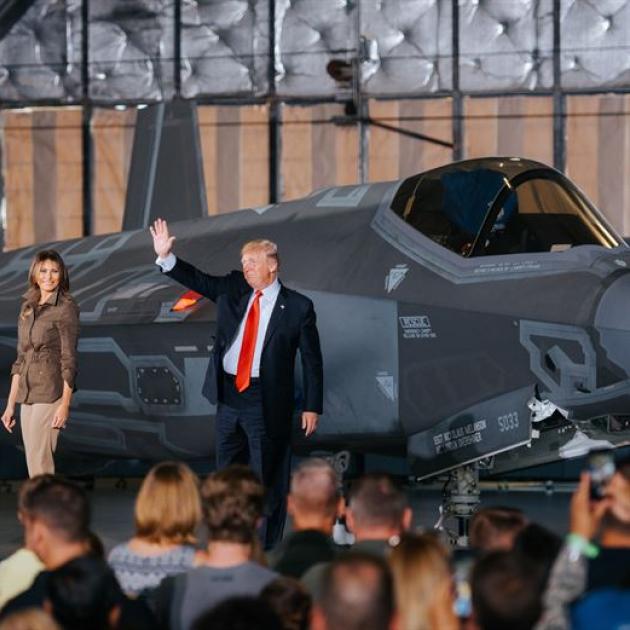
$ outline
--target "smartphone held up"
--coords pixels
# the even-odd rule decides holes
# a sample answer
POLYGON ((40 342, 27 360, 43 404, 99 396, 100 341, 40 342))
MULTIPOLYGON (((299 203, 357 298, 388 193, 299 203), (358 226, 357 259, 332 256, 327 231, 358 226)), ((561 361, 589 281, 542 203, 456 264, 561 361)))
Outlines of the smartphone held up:
POLYGON ((590 495, 592 500, 597 501, 603 499, 605 495, 606 487, 610 481, 614 474, 616 469, 613 449, 597 449, 589 452, 587 460, 587 470, 590 476, 590 495))

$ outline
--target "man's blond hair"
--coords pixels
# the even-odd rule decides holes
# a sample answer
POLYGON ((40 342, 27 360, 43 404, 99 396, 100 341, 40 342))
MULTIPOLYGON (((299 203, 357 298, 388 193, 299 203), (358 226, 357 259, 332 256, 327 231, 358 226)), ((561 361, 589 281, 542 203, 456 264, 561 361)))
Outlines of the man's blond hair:
POLYGON ((246 252, 251 250, 262 251, 265 253, 268 258, 271 258, 276 261, 277 268, 280 264, 277 244, 267 239, 254 239, 256 240, 251 240, 243 244, 241 248, 241 256, 243 256, 246 252))

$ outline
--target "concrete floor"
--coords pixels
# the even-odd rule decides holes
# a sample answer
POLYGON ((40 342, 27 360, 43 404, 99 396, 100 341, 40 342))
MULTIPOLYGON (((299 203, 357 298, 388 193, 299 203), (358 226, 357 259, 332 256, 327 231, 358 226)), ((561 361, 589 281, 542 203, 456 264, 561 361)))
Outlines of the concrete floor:
MULTIPOLYGON (((568 509, 571 485, 556 486, 511 484, 499 490, 496 484, 492 484, 489 489, 482 489, 482 505, 504 505, 520 508, 533 520, 560 534, 565 533, 568 523, 568 509)), ((140 479, 127 479, 125 487, 117 487, 114 479, 102 479, 96 481, 94 488, 89 491, 93 510, 93 529, 101 538, 107 550, 119 542, 126 540, 133 535, 133 507, 136 494, 140 484, 140 479)), ((22 529, 15 515, 17 484, 11 484, 0 490, 0 559, 5 557, 22 545, 22 529)), ((428 487, 421 486, 410 490, 415 526, 431 529, 439 517, 438 507, 441 499, 441 493, 436 486, 428 487)))

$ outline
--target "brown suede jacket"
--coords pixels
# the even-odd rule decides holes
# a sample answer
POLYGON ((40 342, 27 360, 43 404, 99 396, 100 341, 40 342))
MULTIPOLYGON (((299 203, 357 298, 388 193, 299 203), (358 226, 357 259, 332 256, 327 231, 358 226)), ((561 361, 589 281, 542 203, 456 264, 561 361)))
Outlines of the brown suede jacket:
POLYGON ((17 359, 12 367, 11 374, 20 374, 17 402, 30 404, 54 402, 62 396, 64 380, 74 391, 75 387, 77 343, 79 328, 79 308, 71 296, 59 290, 46 302, 39 306, 39 290, 31 288, 25 294, 18 321, 17 359))

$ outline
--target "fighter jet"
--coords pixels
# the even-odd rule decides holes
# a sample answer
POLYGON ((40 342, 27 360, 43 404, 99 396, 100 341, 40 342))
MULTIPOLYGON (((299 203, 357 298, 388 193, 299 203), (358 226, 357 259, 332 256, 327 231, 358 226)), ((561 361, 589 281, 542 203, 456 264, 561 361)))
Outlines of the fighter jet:
MULTIPOLYGON (((313 298, 323 350, 325 383, 324 411, 316 435, 305 439, 295 416, 294 444, 297 453, 378 453, 403 457, 409 474, 424 478, 474 462, 503 471, 582 454, 588 447, 628 443, 630 426, 630 248, 580 190, 560 172, 528 159, 493 157, 450 164, 399 181, 328 188, 298 200, 216 216, 171 223, 176 255, 213 274, 223 274, 239 266, 241 243, 253 238, 269 238, 279 244, 281 281, 313 298)), ((84 471, 98 471, 105 461, 180 459, 190 461, 212 461, 214 407, 203 396, 204 377, 213 347, 216 313, 214 304, 162 275, 156 266, 148 231, 135 230, 31 247, 0 255, 0 392, 9 392, 8 371, 15 357, 17 312, 32 255, 41 247, 58 249, 69 266, 72 292, 81 309, 78 390, 73 399, 70 421, 60 440, 58 463, 80 461, 84 471)), ((19 438, 2 431, 2 443, 19 447, 19 438)), ((295 394, 298 408, 301 396, 299 375, 295 394)))

